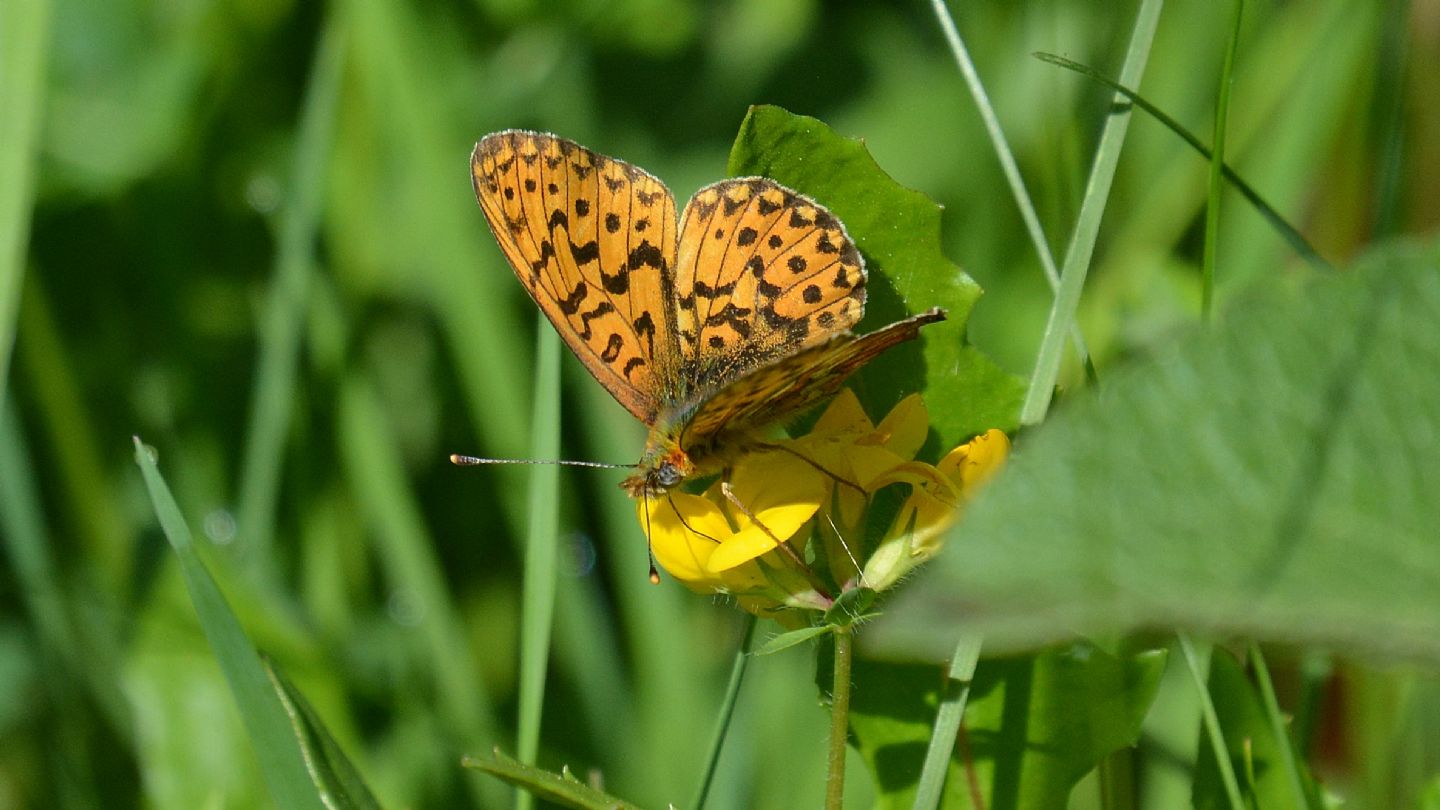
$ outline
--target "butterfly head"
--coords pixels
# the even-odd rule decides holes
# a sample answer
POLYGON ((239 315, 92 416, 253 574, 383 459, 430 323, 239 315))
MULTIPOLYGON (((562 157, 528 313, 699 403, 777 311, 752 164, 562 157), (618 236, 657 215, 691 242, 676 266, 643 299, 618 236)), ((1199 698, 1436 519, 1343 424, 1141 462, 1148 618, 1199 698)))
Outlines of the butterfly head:
POLYGON ((695 473, 695 465, 683 449, 674 444, 666 443, 648 450, 638 466, 638 471, 621 482, 621 486, 633 497, 652 496, 660 495, 677 486, 695 473))

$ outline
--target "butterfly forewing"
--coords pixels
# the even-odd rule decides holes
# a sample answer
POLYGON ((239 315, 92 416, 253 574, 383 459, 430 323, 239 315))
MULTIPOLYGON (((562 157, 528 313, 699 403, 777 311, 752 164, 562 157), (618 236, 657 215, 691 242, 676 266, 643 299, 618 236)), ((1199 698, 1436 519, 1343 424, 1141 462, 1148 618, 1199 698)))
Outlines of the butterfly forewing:
POLYGON ((836 217, 814 202, 766 178, 729 179, 703 188, 692 197, 682 217, 674 276, 683 395, 703 394, 770 362, 825 342, 857 322, 863 313, 865 273, 859 254, 836 217))
POLYGON ((661 181, 632 165, 594 153, 572 142, 549 135, 509 130, 484 137, 472 153, 472 176, 479 203, 501 247, 520 281, 587 369, 630 413, 650 425, 676 367, 675 330, 665 323, 671 312, 666 277, 674 263, 676 203, 661 181))

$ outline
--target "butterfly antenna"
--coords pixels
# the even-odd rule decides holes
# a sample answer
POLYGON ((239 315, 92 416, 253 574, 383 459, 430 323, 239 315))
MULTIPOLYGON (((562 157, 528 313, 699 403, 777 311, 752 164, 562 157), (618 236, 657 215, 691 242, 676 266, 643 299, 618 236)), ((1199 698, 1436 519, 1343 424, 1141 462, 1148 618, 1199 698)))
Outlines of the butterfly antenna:
POLYGON ((505 459, 480 457, 458 454, 451 454, 449 458, 452 463, 459 466, 474 466, 492 464, 547 464, 607 469, 617 469, 636 468, 637 464, 618 464, 599 462, 570 460, 505 459))
POLYGON ((649 492, 644 490, 643 495, 645 502, 645 531, 647 546, 647 554, 649 565, 648 578, 651 584, 659 585, 660 579, 653 552, 653 543, 650 523, 649 492))

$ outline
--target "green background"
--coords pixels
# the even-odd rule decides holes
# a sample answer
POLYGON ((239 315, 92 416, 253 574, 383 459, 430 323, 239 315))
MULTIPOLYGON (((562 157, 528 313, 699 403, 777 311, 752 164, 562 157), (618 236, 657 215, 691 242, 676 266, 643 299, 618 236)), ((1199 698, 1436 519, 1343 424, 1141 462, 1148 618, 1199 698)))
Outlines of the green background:
MULTIPOLYGON (((888 174, 942 204, 945 252, 987 290, 969 320, 969 339, 1007 370, 1028 377, 1051 297, 995 157, 926 2, 397 2, 11 0, 0 9, 0 274, 3 405, 0 444, 0 806, 246 807, 267 801, 256 758, 144 491, 130 436, 152 445, 202 553, 250 636, 298 685, 386 807, 495 806, 509 790, 459 768, 460 754, 513 749, 525 469, 454 469, 449 452, 526 458, 537 315, 493 243, 471 193, 465 159, 481 134, 514 126, 551 131, 651 170, 681 197, 722 176, 737 129, 751 103, 774 103, 861 139, 888 174)), ((1317 0, 1247 4, 1233 87, 1226 159, 1337 265, 1394 235, 1434 233, 1440 216, 1440 4, 1317 0)), ((644 545, 614 473, 564 471, 558 509, 564 554, 540 763, 603 772, 607 791, 650 807, 687 800, 694 787, 740 622, 731 606, 645 579, 644 545)), ((958 3, 954 13, 1021 166, 1054 253, 1063 254, 1110 95, 1099 86, 1029 56, 1049 50, 1115 74, 1134 18, 1133 3, 958 3)), ((1102 374, 1158 352, 1196 321, 1207 164, 1157 123, 1135 117, 1110 197, 1079 319, 1102 374)), ((807 656, 795 651, 754 662, 722 764, 714 806, 793 807, 819 804, 824 727, 807 656)), ((1344 663, 1329 693, 1346 702, 1317 751, 1318 771, 1376 807, 1411 800, 1417 788, 1376 764, 1440 704, 1433 681, 1344 663)), ((1217 4, 1173 1, 1166 7, 1141 91, 1207 140, 1230 14, 1217 4)), ((562 456, 625 463, 638 455, 643 431, 566 356, 562 456)), ((1302 264, 1254 212, 1230 195, 1220 223, 1220 308, 1262 277, 1300 275, 1302 264)), ((854 757, 852 797, 862 807, 867 777, 854 757)), ((1293 654, 1280 667, 1299 673, 1307 659, 1293 654)))

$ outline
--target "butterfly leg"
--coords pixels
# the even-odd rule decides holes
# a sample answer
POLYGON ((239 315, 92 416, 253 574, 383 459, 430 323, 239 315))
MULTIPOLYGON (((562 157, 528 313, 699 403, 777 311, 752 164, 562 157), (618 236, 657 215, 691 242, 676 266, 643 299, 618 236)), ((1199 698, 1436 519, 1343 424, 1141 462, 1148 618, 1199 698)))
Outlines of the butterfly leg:
POLYGON ((776 543, 776 548, 804 575, 811 586, 819 594, 827 599, 833 598, 826 587, 814 572, 785 540, 776 536, 735 494, 728 478, 728 470, 721 482, 721 492, 728 501, 743 514, 769 538, 776 543))
POLYGON ((850 488, 862 496, 866 496, 865 490, 857 483, 851 481, 838 474, 827 469, 817 462, 788 446, 781 444, 767 443, 755 444, 757 448, 769 451, 778 451, 787 453, 802 461, 824 475, 830 478, 836 483, 850 488))

